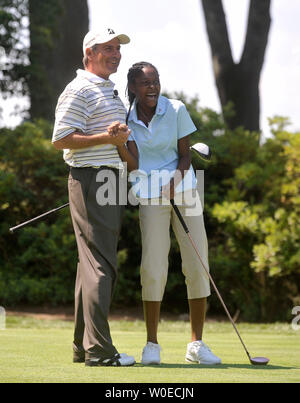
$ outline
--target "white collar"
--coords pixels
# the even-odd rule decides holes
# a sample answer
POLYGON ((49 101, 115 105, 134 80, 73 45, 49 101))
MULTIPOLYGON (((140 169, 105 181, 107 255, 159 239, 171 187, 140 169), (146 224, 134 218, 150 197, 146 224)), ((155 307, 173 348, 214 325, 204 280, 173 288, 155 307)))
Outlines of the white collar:
POLYGON ((79 68, 76 72, 78 77, 85 78, 94 83, 103 84, 101 85, 109 87, 113 87, 116 85, 110 80, 106 80, 99 76, 86 70, 80 69, 79 68))
MULTIPOLYGON (((156 108, 155 115, 162 115, 166 112, 167 104, 167 98, 161 95, 159 95, 158 102, 156 108)), ((134 100, 134 101, 131 112, 130 113, 129 120, 132 121, 138 122, 136 106, 136 100, 134 100)))

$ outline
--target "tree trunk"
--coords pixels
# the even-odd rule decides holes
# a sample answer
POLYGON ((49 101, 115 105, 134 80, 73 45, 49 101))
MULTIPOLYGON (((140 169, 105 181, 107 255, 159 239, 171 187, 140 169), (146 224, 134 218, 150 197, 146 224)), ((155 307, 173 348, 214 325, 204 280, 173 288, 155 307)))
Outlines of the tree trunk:
POLYGON ((29 0, 30 34, 30 39, 31 43, 30 50, 30 66, 28 78, 28 82, 31 105, 30 110, 31 119, 38 118, 44 118, 48 120, 54 120, 55 107, 57 102, 58 97, 66 85, 76 75, 76 69, 82 67, 82 43, 84 36, 88 30, 89 24, 87 0, 49 0, 45 1, 35 0, 29 0))
POLYGON ((271 0, 251 0, 249 10, 247 32, 242 56, 239 63, 234 63, 230 46, 222 0, 202 0, 202 5, 204 12, 208 36, 212 54, 213 67, 217 89, 224 117, 229 127, 232 129, 242 125, 245 129, 259 131, 260 105, 259 84, 261 69, 262 69, 271 21, 270 14, 270 4, 271 0), (235 112, 234 116, 227 116, 225 112, 226 106, 229 102, 233 103, 235 112))

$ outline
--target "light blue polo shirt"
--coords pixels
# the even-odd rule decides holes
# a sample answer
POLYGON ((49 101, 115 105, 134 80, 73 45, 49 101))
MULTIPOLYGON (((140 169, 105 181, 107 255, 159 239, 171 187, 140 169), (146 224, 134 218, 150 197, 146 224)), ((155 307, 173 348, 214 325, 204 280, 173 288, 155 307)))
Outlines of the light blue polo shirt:
MULTIPOLYGON (((139 152, 139 169, 130 174, 129 179, 132 183, 134 192, 138 197, 145 198, 155 198, 160 196, 160 191, 161 185, 167 184, 172 176, 173 176, 178 165, 178 140, 196 131, 196 128, 184 104, 178 100, 169 99, 163 96, 159 96, 155 114, 147 127, 142 121, 138 120, 136 108, 136 103, 134 102, 128 121, 128 125, 131 131, 128 141, 135 141, 139 152)), ((175 191, 180 192, 194 188, 196 188, 196 180, 193 168, 190 166, 189 170, 180 184, 176 187, 175 191)))

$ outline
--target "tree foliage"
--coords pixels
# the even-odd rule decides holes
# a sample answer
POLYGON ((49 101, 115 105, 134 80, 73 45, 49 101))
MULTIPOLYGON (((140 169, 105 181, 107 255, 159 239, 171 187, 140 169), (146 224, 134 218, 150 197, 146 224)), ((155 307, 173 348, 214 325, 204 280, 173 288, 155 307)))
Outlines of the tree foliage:
MULTIPOLYGON (((270 122, 273 127, 273 137, 267 140, 263 145, 259 147, 251 162, 246 161, 236 168, 232 177, 228 183, 229 187, 224 201, 215 204, 212 209, 212 215, 222 227, 221 234, 222 244, 221 251, 233 262, 239 262, 236 271, 246 268, 251 275, 252 281, 246 284, 249 297, 245 310, 250 310, 254 319, 272 320, 277 319, 284 319, 289 308, 297 304, 299 296, 300 262, 300 206, 299 189, 300 133, 290 133, 286 131, 281 118, 274 118, 270 122)), ((246 299, 237 296, 241 303, 246 299)))
POLYGON ((26 29, 28 25, 25 18, 28 16, 27 1, 21 0, 0 0, 0 63, 1 67, 0 71, 0 90, 3 97, 6 97, 11 94, 20 95, 26 94, 28 90, 26 83, 27 70, 28 62, 29 46, 26 42, 27 37, 26 36, 26 29))
POLYGON ((67 83, 75 76, 75 72, 82 64, 82 41, 89 25, 87 0, 50 0, 46 1, 34 0, 0 0, 0 43, 1 81, 0 90, 3 97, 27 95, 30 101, 29 111, 24 111, 23 115, 32 119, 42 118, 50 120, 54 119, 54 113, 57 99, 67 83))
POLYGON ((67 211, 52 217, 36 226, 28 227, 14 236, 9 233, 10 224, 18 223, 47 211, 50 206, 58 206, 67 200, 66 179, 67 169, 61 158, 49 141, 51 134, 52 126, 44 121, 34 123, 25 123, 13 130, 5 129, 0 129, 0 263, 0 299, 2 304, 14 304, 26 302, 33 304, 39 304, 51 301, 55 304, 70 301, 73 295, 72 291, 74 268, 76 261, 76 250, 69 218, 67 211))
POLYGON ((51 120, 54 119, 55 108, 58 97, 65 87, 76 76, 76 70, 82 66, 82 43, 84 36, 88 30, 89 22, 87 1, 79 0, 49 0, 42 2, 39 0, 29 0, 30 38, 31 42, 30 51, 30 74, 28 78, 28 84, 31 102, 30 111, 31 118, 42 118, 51 120))

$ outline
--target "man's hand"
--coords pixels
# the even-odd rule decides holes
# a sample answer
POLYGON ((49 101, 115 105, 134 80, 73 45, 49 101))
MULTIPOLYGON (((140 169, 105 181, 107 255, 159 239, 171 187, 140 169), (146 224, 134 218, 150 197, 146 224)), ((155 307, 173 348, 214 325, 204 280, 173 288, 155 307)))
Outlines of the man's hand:
POLYGON ((111 123, 108 128, 107 131, 109 135, 115 137, 117 136, 120 125, 120 122, 118 121, 111 123))

